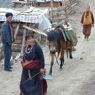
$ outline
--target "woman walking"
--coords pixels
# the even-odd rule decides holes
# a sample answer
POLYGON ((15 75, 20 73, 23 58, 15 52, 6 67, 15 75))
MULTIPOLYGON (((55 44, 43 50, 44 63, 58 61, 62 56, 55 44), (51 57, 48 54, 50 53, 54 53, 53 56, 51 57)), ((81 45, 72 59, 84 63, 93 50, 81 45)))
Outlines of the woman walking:
POLYGON ((94 27, 94 19, 93 14, 90 9, 90 6, 88 6, 86 10, 83 14, 81 20, 82 25, 83 23, 83 30, 84 38, 88 40, 91 33, 91 29, 93 25, 94 27))
POLYGON ((24 53, 23 58, 21 62, 23 70, 22 69, 22 73, 20 85, 21 95, 45 95, 45 94, 47 90, 47 83, 45 79, 43 79, 44 74, 45 76, 45 71, 44 67, 45 67, 44 61, 44 57, 43 52, 41 48, 35 40, 31 35, 27 35, 25 39, 26 39, 26 44, 27 44, 25 48, 24 49, 24 53))

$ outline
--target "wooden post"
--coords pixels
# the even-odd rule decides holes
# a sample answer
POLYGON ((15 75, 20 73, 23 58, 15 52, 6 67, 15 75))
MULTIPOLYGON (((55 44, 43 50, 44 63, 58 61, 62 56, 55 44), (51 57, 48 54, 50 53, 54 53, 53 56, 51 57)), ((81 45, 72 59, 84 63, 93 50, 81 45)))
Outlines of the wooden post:
POLYGON ((26 25, 23 25, 23 29, 24 28, 28 30, 33 31, 36 33, 41 34, 45 36, 47 36, 47 34, 37 29, 34 29, 26 25))
POLYGON ((20 23, 19 23, 16 28, 16 29, 14 36, 15 41, 17 36, 17 35, 20 25, 20 23))
POLYGON ((23 54, 25 42, 26 30, 25 28, 23 32, 23 36, 22 43, 21 52, 20 56, 24 55, 23 54))

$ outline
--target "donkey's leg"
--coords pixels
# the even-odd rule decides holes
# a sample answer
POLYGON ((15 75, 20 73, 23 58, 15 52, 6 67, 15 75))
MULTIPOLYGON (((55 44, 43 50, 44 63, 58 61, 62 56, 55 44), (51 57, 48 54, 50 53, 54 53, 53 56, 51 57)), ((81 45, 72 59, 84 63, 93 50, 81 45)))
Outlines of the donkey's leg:
POLYGON ((64 64, 64 50, 61 51, 60 63, 60 68, 61 70, 64 64))
POLYGON ((62 58, 60 58, 60 68, 61 70, 64 64, 64 59, 62 58))
POLYGON ((60 60, 60 69, 62 69, 64 62, 64 54, 65 42, 64 41, 60 41, 61 46, 60 53, 61 53, 60 60))
POLYGON ((60 54, 61 45, 60 44, 60 40, 57 40, 56 46, 57 52, 57 58, 59 58, 60 54))
POLYGON ((73 58, 72 53, 72 49, 69 49, 69 56, 71 60, 73 58))
POLYGON ((51 62, 50 66, 49 75, 52 75, 52 69, 54 62, 54 54, 51 54, 51 62))
POLYGON ((51 63, 49 73, 49 75, 52 75, 52 68, 54 63, 52 61, 51 63))

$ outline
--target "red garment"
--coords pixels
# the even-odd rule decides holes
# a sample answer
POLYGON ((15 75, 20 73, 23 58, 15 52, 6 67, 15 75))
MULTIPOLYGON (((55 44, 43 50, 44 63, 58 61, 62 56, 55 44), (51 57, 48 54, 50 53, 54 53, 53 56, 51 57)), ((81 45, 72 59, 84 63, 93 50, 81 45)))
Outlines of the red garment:
MULTIPOLYGON (((22 68, 29 70, 27 69, 35 69, 40 68, 40 63, 38 59, 36 60, 29 61, 31 62, 22 68)), ((21 63, 22 64, 25 62, 22 60, 21 63)))
POLYGON ((43 80, 43 84, 42 82, 43 86, 43 92, 44 94, 47 93, 47 82, 44 78, 43 80))

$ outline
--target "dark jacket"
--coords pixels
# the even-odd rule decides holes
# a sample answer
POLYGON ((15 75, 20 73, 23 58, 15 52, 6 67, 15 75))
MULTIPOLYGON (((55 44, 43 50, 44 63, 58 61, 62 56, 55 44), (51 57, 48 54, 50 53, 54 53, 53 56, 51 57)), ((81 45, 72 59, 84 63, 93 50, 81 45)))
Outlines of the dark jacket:
MULTIPOLYGON (((43 89, 45 89, 45 87, 43 83, 43 81, 41 77, 41 74, 39 74, 40 70, 40 68, 43 68, 44 68, 45 64, 44 63, 44 57, 43 52, 40 46, 36 43, 30 50, 30 52, 26 51, 27 54, 26 55, 24 51, 24 56, 25 60, 29 60, 27 61, 33 60, 31 61, 38 59, 39 59, 41 66, 42 67, 38 68, 39 69, 23 69, 21 79, 20 85, 20 89, 23 94, 24 95, 46 95, 44 94, 43 93, 43 89), (33 79, 29 80, 29 78, 30 77, 33 79)), ((27 49, 27 51, 30 47, 31 46, 27 46, 25 50, 27 49)))
POLYGON ((9 22, 7 21, 3 23, 1 31, 2 42, 4 43, 8 43, 11 44, 12 42, 12 34, 9 22))
POLYGON ((40 46, 36 43, 31 50, 30 53, 26 54, 28 53, 25 53, 25 50, 29 48, 30 47, 25 47, 24 53, 23 58, 23 60, 25 60, 29 61, 39 59, 41 66, 41 68, 44 68, 45 63, 44 62, 44 57, 43 52, 40 46))
POLYGON ((48 31, 48 36, 47 37, 48 41, 54 41, 59 40, 59 33, 58 33, 55 31, 50 31, 49 33, 48 31))

